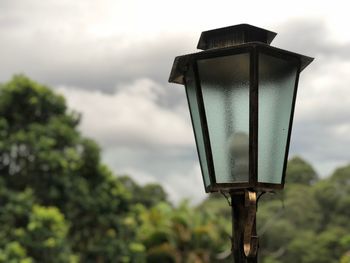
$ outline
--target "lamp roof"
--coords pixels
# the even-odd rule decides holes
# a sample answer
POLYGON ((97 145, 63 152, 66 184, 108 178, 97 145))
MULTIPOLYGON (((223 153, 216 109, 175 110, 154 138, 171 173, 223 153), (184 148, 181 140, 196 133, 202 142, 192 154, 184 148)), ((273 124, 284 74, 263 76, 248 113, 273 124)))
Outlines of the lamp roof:
POLYGON ((277 34, 274 32, 247 24, 236 25, 212 30, 202 32, 198 44, 197 48, 204 50, 200 52, 176 57, 169 77, 169 82, 176 83, 184 85, 184 75, 188 68, 189 63, 194 59, 197 59, 208 53, 226 52, 234 49, 238 49, 247 47, 254 48, 261 46, 265 46, 273 52, 279 53, 283 53, 289 56, 295 57, 299 59, 301 64, 300 72, 313 61, 313 58, 285 50, 270 46, 270 44, 277 34))
POLYGON ((198 43, 197 48, 203 50, 207 50, 213 48, 219 48, 231 46, 251 42, 261 42, 266 44, 270 44, 277 34, 277 33, 261 28, 247 24, 239 24, 232 26, 226 27, 210 30, 202 32, 198 43))

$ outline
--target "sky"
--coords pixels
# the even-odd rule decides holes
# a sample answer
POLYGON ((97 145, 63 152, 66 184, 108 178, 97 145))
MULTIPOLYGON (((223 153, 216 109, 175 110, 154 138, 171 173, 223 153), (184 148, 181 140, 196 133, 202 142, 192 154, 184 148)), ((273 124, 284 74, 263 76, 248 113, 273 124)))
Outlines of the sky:
POLYGON ((279 33, 271 45, 313 57, 315 61, 301 74, 291 142, 290 156, 297 154, 308 160, 322 177, 329 176, 336 167, 347 164, 350 159, 350 73, 350 22, 348 1, 219 1, 176 1, 60 0, 0 0, 0 82, 6 82, 15 74, 22 73, 35 80, 51 87, 66 97, 69 107, 82 113, 83 119, 79 128, 85 136, 95 139, 102 147, 103 161, 118 175, 130 175, 141 184, 155 182, 162 184, 174 202, 187 198, 196 203, 205 197, 189 114, 183 86, 167 83, 174 56, 195 52, 200 33, 206 30, 243 23, 247 23, 279 33))

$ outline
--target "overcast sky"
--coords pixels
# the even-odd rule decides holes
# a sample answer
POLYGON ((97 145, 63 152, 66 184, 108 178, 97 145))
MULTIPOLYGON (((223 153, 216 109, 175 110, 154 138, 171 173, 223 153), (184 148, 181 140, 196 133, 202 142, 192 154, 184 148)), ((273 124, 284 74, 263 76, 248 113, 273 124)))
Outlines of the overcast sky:
POLYGON ((194 52, 201 31, 242 23, 248 23, 274 31, 278 34, 272 45, 314 57, 315 61, 304 71, 301 76, 292 136, 290 155, 299 154, 312 163, 321 176, 328 176, 336 166, 347 164, 350 159, 350 54, 349 7, 345 1, 193 1, 75 0, 0 0, 0 82, 8 81, 14 73, 22 73, 39 82, 47 84, 66 96, 70 107, 81 112, 84 116, 80 128, 86 136, 94 138, 102 147, 104 161, 118 174, 129 174, 139 182, 159 182, 166 188, 172 200, 179 200, 184 197, 197 201, 205 197, 204 193, 191 125, 183 86, 167 83, 174 56, 194 52))

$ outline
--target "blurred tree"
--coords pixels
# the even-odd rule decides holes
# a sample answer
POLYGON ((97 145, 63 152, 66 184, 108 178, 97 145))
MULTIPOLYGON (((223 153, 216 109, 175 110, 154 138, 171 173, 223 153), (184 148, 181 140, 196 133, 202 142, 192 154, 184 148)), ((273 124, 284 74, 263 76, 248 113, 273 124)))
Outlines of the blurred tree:
POLYGON ((301 184, 310 185, 314 183, 318 180, 318 176, 317 174, 311 165, 301 158, 297 156, 296 156, 292 158, 288 161, 288 163, 286 173, 286 181, 287 185, 291 183, 296 183, 301 184))
POLYGON ((298 229, 312 230, 316 231, 320 228, 321 220, 321 216, 322 212, 318 202, 315 199, 311 187, 303 185, 290 185, 285 189, 284 196, 284 217, 287 218, 290 223, 298 229))
POLYGON ((198 210, 191 209, 185 201, 176 208, 171 207, 170 204, 162 202, 150 209, 142 209, 139 214, 140 226, 138 233, 138 238, 142 241, 146 248, 147 253, 146 262, 186 262, 191 263, 224 262, 217 259, 219 253, 226 250, 229 239, 223 241, 222 235, 226 231, 216 224, 215 217, 208 217, 203 213, 198 210))
POLYGON ((17 229, 17 238, 27 250, 28 254, 36 261, 40 262, 77 262, 77 258, 71 254, 70 244, 67 239, 68 224, 66 222, 61 212, 55 207, 43 207, 38 205, 34 205, 30 214, 29 217, 28 223, 25 229, 17 229))
POLYGON ((16 192, 5 188, 2 177, 0 180, 0 223, 2 227, 0 229, 0 262, 77 262, 77 257, 73 255, 70 248, 70 244, 67 238, 68 224, 58 209, 54 207, 45 207, 34 204, 35 200, 32 192, 29 188, 22 192, 16 192))
MULTIPOLYGON (((60 209, 70 224, 68 235, 74 252, 78 254, 83 262, 127 262, 129 257, 129 244, 125 240, 132 240, 132 236, 126 237, 124 233, 131 234, 123 223, 123 217, 128 214, 131 196, 123 185, 105 166, 101 165, 99 147, 91 140, 82 137, 77 129, 80 116, 73 112, 68 112, 64 98, 56 94, 48 88, 33 81, 21 75, 14 77, 11 81, 0 86, 0 173, 6 189, 20 193, 19 197, 26 194, 27 189, 32 189, 31 194, 35 203, 41 206, 56 206, 59 210, 49 208, 42 210, 25 199, 21 209, 30 209, 35 207, 29 220, 44 220, 44 214, 48 212, 57 223, 62 219, 57 214, 60 209)), ((36 247, 30 249, 37 257, 42 256, 41 262, 47 262, 45 254, 48 251, 43 240, 39 240, 36 247)), ((26 228, 25 232, 33 238, 39 239, 35 232, 31 232, 32 228, 26 228)), ((18 221, 21 217, 4 219, 8 225, 9 220, 18 221)), ((54 247, 59 241, 50 239, 49 244, 54 247)), ((40 235, 45 232, 40 230, 40 235)))
MULTIPOLYGON (((349 235, 350 229, 348 209, 350 192, 348 181, 350 177, 350 170, 348 166, 335 170, 333 175, 329 178, 318 180, 313 179, 304 181, 297 175, 298 181, 291 184, 287 184, 286 188, 282 194, 276 195, 276 198, 262 198, 259 204, 258 229, 258 233, 261 238, 261 251, 260 256, 263 262, 305 262, 309 263, 324 262, 339 262, 341 257, 345 260, 347 251, 349 250, 350 241, 349 235)), ((289 171, 305 175, 305 171, 309 170, 309 175, 304 178, 314 178, 311 166, 303 161, 292 159, 288 165, 289 171)))
POLYGON ((141 186, 134 181, 133 179, 128 176, 119 176, 119 181, 123 183, 123 184, 131 195, 131 202, 134 204, 141 204, 149 208, 159 203, 160 202, 167 202, 167 195, 163 188, 158 184, 152 183, 141 186))
POLYGON ((313 187, 314 194, 316 199, 323 211, 327 211, 327 213, 322 213, 322 225, 320 229, 321 231, 331 226, 340 226, 350 230, 350 213, 349 209, 350 203, 350 165, 336 169, 334 173, 328 178, 322 180, 313 187))
POLYGON ((16 241, 6 243, 2 249, 0 246, 0 262, 3 263, 32 263, 33 259, 27 256, 27 252, 24 247, 23 247, 16 241))
POLYGON ((350 263, 350 252, 347 252, 347 253, 343 255, 340 261, 340 263, 350 263))

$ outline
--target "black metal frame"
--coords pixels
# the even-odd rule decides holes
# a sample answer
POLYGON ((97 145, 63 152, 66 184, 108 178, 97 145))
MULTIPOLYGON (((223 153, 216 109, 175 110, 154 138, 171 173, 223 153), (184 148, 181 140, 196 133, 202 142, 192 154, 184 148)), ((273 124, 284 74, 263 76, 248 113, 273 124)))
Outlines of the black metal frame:
POLYGON ((216 180, 215 171, 212 154, 210 139, 209 131, 207 123, 204 103, 203 98, 202 90, 200 85, 201 81, 198 70, 198 60, 235 55, 244 54, 250 54, 250 58, 253 51, 253 48, 249 46, 243 46, 236 48, 232 49, 220 50, 215 50, 218 52, 207 52, 197 53, 202 55, 196 57, 193 61, 191 66, 193 67, 195 77, 198 107, 200 111, 200 115, 202 127, 203 137, 205 146, 208 168, 211 184, 206 188, 206 192, 216 192, 222 190, 237 188, 239 189, 248 188, 252 186, 251 175, 249 175, 249 182, 223 183, 217 183, 216 180))
MULTIPOLYGON (((202 179, 204 184, 205 192, 208 192, 208 188, 205 182, 206 181, 204 177, 203 165, 201 161, 200 160, 200 153, 198 145, 198 139, 195 130, 194 122, 194 118, 192 114, 192 112, 190 108, 190 102, 189 98, 187 85, 188 85, 187 81, 185 78, 186 92, 186 96, 189 109, 191 120, 192 127, 194 132, 194 135, 196 143, 197 154, 200 164, 201 171, 202 175, 202 179)), ((196 82, 198 81, 194 80, 195 83, 198 83, 196 82)), ((198 93, 195 90, 196 94, 198 93)), ((209 179, 211 182, 210 178, 209 179)))
POLYGON ((285 158, 283 167, 282 184, 282 189, 284 186, 285 182, 286 170, 287 166, 288 158, 290 143, 292 128, 293 124, 295 107, 297 94, 298 88, 299 78, 301 71, 301 64, 300 61, 297 69, 295 81, 294 86, 294 92, 292 101, 292 105, 290 119, 288 132, 286 146, 285 158))
POLYGON ((207 122, 206 116, 203 99, 202 91, 200 85, 200 80, 198 70, 197 63, 192 64, 194 74, 197 99, 199 113, 202 130, 202 135, 204 142, 206 158, 208 167, 209 177, 211 183, 207 188, 206 186, 206 191, 210 191, 210 187, 211 185, 216 183, 215 171, 214 166, 211 148, 209 132, 207 122))
POLYGON ((250 83, 249 87, 250 91, 249 108, 250 109, 249 116, 249 128, 250 132, 249 136, 250 140, 249 147, 249 182, 253 185, 250 187, 255 187, 258 181, 258 175, 257 177, 258 171, 258 106, 259 98, 258 94, 259 86, 259 57, 258 52, 256 48, 254 48, 250 55, 250 83))
POLYGON ((192 63, 195 58, 204 58, 208 56, 208 58, 212 57, 223 56, 228 52, 234 52, 231 50, 237 50, 251 47, 252 48, 257 46, 261 48, 265 47, 273 51, 279 52, 279 53, 296 57, 300 60, 301 66, 300 72, 307 67, 313 60, 313 58, 296 53, 274 47, 270 46, 270 45, 259 42, 250 42, 248 43, 242 44, 228 47, 211 49, 206 50, 201 52, 195 53, 179 56, 175 58, 171 72, 169 78, 168 82, 175 83, 185 85, 184 79, 184 75, 185 75, 189 65, 192 63))
MULTIPOLYGON (((231 47, 212 49, 197 53, 176 58, 174 66, 182 68, 184 78, 189 67, 192 67, 194 75, 195 87, 202 131, 209 174, 210 185, 205 187, 205 192, 228 191, 243 189, 251 189, 265 191, 283 189, 285 181, 285 177, 292 126, 300 71, 301 72, 313 59, 295 53, 280 49, 258 42, 253 42, 231 47), (209 133, 201 86, 201 81, 197 64, 198 60, 242 54, 250 53, 249 78, 249 182, 225 183, 217 183, 216 179, 209 133), (297 68, 292 101, 284 160, 281 182, 280 184, 258 182, 258 134, 259 80, 259 54, 265 54, 286 60, 295 61, 297 68)), ((194 127, 192 113, 191 115, 193 129, 194 127)), ((203 176, 203 165, 200 161, 203 176)), ((172 74, 178 70, 173 68, 172 74)), ((199 151, 197 146, 197 152, 199 157, 199 151)), ((173 82, 181 83, 178 81, 174 81, 174 77, 173 82)))
MULTIPOLYGON (((294 114, 298 85, 300 73, 302 69, 302 64, 301 57, 295 56, 295 53, 271 47, 267 47, 263 45, 264 46, 257 46, 258 54, 265 54, 277 58, 287 60, 291 62, 295 63, 296 69, 296 77, 295 75, 293 94, 291 109, 289 120, 287 138, 285 149, 283 165, 281 179, 281 183, 279 184, 264 183, 258 182, 256 188, 260 190, 260 189, 265 191, 273 189, 283 189, 285 183, 286 169, 287 167, 289 150, 291 134, 294 114)), ((257 172, 257 178, 259 176, 257 172)), ((259 72, 256 73, 259 74, 259 72)))

